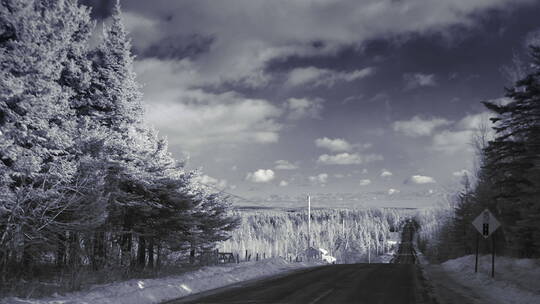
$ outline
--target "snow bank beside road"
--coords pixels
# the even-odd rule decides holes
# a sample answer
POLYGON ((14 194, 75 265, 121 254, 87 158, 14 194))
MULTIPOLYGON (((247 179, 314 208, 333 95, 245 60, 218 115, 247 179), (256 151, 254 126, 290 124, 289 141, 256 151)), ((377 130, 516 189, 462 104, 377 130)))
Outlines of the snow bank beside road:
POLYGON ((0 303, 19 304, 69 304, 73 303, 104 304, 143 304, 158 303, 169 300, 247 280, 260 278, 298 269, 320 265, 313 263, 292 263, 280 258, 275 258, 254 262, 247 262, 239 264, 231 264, 223 266, 217 266, 205 267, 196 271, 164 278, 132 280, 127 281, 95 286, 86 291, 76 292, 65 295, 42 299, 28 299, 10 298, 2 299, 0 303))
POLYGON ((540 260, 530 259, 516 259, 504 257, 496 257, 495 264, 495 278, 491 279, 491 256, 489 255, 479 257, 479 272, 474 274, 475 255, 470 255, 444 262, 441 266, 453 279, 482 295, 482 299, 487 303, 524 304, 533 304, 540 303, 540 260))

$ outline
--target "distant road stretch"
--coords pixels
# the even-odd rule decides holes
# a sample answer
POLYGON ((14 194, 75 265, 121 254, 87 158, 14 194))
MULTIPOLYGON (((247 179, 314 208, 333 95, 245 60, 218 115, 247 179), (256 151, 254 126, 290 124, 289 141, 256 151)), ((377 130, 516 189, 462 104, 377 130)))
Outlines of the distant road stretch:
POLYGON ((395 304, 413 304, 432 303, 425 289, 420 275, 420 271, 415 263, 415 256, 410 242, 413 233, 412 224, 406 224, 403 233, 403 243, 398 250, 399 254, 394 260, 396 264, 343 264, 323 266, 299 271, 283 276, 257 281, 240 287, 224 288, 187 297, 166 303, 293 303, 334 303, 355 303, 378 304, 382 303, 395 304))

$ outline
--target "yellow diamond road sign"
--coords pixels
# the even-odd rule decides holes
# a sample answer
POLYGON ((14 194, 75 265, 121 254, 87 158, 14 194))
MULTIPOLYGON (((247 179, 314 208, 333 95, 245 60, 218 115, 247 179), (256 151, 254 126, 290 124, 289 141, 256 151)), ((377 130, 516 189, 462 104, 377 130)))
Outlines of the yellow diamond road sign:
POLYGON ((472 223, 473 225, 479 232, 484 238, 488 238, 500 225, 500 223, 488 209, 485 209, 472 223))

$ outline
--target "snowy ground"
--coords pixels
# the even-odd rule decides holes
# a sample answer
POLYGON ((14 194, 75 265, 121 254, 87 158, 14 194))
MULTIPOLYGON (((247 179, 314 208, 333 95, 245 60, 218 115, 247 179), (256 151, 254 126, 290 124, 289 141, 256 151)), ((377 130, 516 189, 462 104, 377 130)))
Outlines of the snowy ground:
POLYGON ((155 279, 148 279, 134 280, 94 286, 88 290, 49 298, 39 299, 30 299, 8 298, 0 300, 1 304, 20 304, 24 303, 41 304, 47 303, 52 304, 84 303, 93 304, 109 303, 113 304, 135 304, 158 303, 167 300, 173 299, 243 281, 270 276, 298 269, 320 265, 322 263, 291 263, 283 259, 275 258, 256 262, 247 262, 239 264, 231 264, 224 266, 205 267, 199 270, 177 276, 155 279))
POLYGON ((490 274, 491 268, 491 256, 480 256, 479 261, 479 272, 474 274, 474 254, 456 259, 447 261, 440 265, 423 265, 424 271, 427 278, 433 286, 438 299, 441 304, 448 303, 486 303, 495 304, 499 303, 510 304, 535 304, 540 303, 540 260, 526 259, 515 259, 504 257, 496 257, 495 266, 495 279, 491 278, 490 274))

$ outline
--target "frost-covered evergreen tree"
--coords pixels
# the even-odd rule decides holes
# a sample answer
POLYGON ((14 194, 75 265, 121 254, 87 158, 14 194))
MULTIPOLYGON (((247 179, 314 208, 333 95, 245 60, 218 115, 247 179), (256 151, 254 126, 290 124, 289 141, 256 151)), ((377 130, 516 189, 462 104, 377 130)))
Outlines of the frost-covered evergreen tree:
POLYGON ((79 210, 78 187, 87 187, 88 178, 79 179, 79 162, 75 156, 76 123, 74 113, 70 106, 73 90, 64 83, 73 63, 71 58, 76 48, 82 47, 81 30, 89 25, 88 12, 74 1, 66 0, 43 1, 9 0, 0 2, 0 81, 0 169, 1 175, 0 184, 3 194, 0 198, 0 250, 4 264, 10 259, 17 260, 21 254, 27 259, 43 247, 47 248, 59 234, 68 227, 75 227, 81 222, 91 221, 79 210), (75 217, 66 217, 69 212, 75 217))
POLYGON ((117 2, 112 13, 110 24, 104 25, 103 38, 100 44, 92 53, 92 57, 94 65, 90 90, 88 99, 82 100, 77 106, 78 111, 83 114, 91 116, 102 124, 114 129, 124 131, 123 129, 142 122, 143 111, 141 103, 141 94, 133 70, 133 59, 131 53, 131 44, 122 22, 119 2, 117 2))
POLYGON ((129 40, 121 20, 119 3, 115 6, 110 24, 106 25, 102 42, 92 50, 89 42, 94 26, 87 9, 78 5, 76 0, 7 0, 0 3, 0 143, 0 274, 6 275, 6 265, 30 265, 31 258, 54 257, 58 267, 73 266, 90 262, 96 269, 113 264, 151 266, 160 258, 160 249, 183 250, 197 243, 198 248, 209 248, 216 242, 227 238, 227 232, 237 226, 227 211, 229 206, 225 198, 203 191, 194 184, 193 173, 185 170, 182 163, 175 160, 168 151, 167 142, 144 124, 141 93, 135 79, 129 40))

